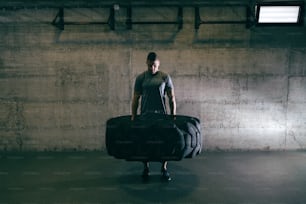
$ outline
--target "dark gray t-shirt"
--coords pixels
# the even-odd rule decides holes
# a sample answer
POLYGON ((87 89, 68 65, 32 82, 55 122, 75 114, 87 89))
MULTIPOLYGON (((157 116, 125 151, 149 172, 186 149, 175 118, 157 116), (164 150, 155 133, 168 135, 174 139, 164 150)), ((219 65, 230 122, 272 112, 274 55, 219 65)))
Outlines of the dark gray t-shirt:
POLYGON ((170 76, 167 74, 163 72, 159 71, 155 74, 153 75, 147 71, 146 71, 137 76, 135 83, 134 90, 134 91, 140 94, 141 94, 141 114, 150 113, 161 113, 166 114, 167 112, 165 101, 165 96, 167 91, 173 89, 173 84, 170 76))

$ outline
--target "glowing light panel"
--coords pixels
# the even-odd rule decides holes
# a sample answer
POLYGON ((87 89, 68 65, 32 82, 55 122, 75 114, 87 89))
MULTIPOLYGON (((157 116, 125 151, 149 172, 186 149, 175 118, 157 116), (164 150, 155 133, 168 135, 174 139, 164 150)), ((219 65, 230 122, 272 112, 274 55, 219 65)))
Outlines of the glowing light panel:
POLYGON ((258 23, 298 23, 299 19, 300 6, 260 6, 259 10, 258 23))

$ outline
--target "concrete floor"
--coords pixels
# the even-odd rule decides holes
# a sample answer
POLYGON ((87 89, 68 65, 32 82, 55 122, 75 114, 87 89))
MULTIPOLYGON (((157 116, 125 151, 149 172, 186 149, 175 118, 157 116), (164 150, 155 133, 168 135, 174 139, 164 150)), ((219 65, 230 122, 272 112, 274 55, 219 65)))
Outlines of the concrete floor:
POLYGON ((186 159, 182 161, 169 163, 169 167, 173 180, 168 183, 161 182, 159 173, 160 163, 151 163, 152 176, 148 183, 143 183, 140 176, 142 169, 141 163, 114 159, 103 152, 73 153, 0 153, 0 204, 13 203, 54 203, 58 204, 71 203, 82 203, 86 204, 107 203, 118 204, 133 203, 160 203, 191 204, 195 203, 220 204, 230 203, 237 204, 306 204, 306 152, 301 151, 297 152, 237 152, 205 153, 193 159, 186 159))

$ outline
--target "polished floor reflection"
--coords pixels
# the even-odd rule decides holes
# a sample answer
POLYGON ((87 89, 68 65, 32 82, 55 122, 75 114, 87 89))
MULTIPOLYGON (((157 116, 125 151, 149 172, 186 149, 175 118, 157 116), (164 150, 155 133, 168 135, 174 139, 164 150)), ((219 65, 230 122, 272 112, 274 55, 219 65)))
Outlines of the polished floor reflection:
POLYGON ((187 159, 177 162, 170 162, 168 166, 173 180, 165 183, 160 178, 160 163, 151 163, 151 176, 149 181, 145 183, 141 180, 142 163, 114 159, 103 152, 44 153, 0 153, 0 204, 13 203, 68 203, 82 203, 86 204, 107 203, 117 204, 130 203, 162 203, 185 204, 201 203, 216 204, 281 204, 306 203, 306 152, 301 151, 289 152, 205 152, 193 159, 187 159))

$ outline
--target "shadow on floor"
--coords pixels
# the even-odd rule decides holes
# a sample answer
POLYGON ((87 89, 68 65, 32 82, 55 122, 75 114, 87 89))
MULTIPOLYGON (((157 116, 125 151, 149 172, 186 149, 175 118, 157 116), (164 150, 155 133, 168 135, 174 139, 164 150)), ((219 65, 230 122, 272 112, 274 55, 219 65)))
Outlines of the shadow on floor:
MULTIPOLYGON (((142 200, 145 202, 157 203, 161 201, 166 202, 174 202, 185 197, 189 195, 197 188, 199 184, 199 180, 195 174, 188 169, 177 165, 175 163, 171 163, 171 175, 172 179, 169 183, 161 180, 159 171, 151 172, 150 179, 144 183, 140 175, 141 173, 141 168, 135 167, 130 167, 124 170, 125 174, 119 175, 118 180, 119 188, 131 196, 142 200)), ((154 168, 159 170, 159 167, 154 168)), ((153 165, 156 166, 156 164, 153 165)))

